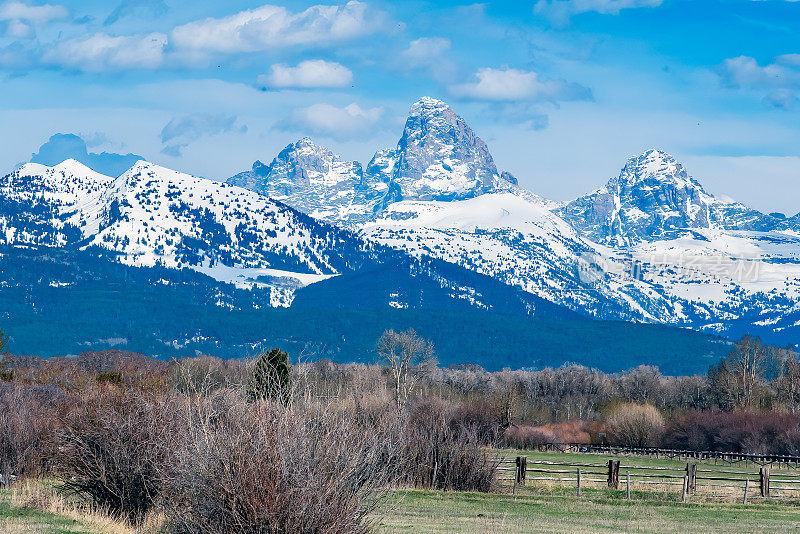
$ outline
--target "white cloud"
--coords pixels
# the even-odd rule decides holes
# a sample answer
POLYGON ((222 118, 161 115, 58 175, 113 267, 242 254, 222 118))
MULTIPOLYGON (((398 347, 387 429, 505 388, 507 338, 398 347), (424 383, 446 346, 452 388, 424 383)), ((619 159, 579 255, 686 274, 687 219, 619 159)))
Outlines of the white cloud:
POLYGON ((236 123, 237 117, 232 115, 197 113, 172 119, 161 131, 161 140, 164 145, 162 152, 167 155, 177 157, 181 156, 183 151, 188 145, 204 136, 236 131, 243 133, 247 132, 247 127, 244 125, 237 127, 236 123))
POLYGON ((399 55, 410 67, 418 67, 426 64, 432 60, 436 60, 445 56, 451 49, 451 40, 439 37, 431 38, 420 38, 410 42, 409 47, 399 55))
POLYGON ((112 71, 131 69, 157 69, 164 63, 164 50, 167 45, 167 35, 159 33, 114 37, 101 33, 85 38, 78 38, 60 42, 46 52, 42 59, 44 63, 60 66, 69 70, 89 72, 112 71))
POLYGON ((548 18, 553 24, 560 25, 568 24, 572 16, 588 12, 595 12, 603 14, 618 14, 621 10, 626 9, 648 7, 659 7, 664 0, 540 0, 535 4, 534 12, 548 18))
MULTIPOLYGON (((236 13, 225 18, 208 18, 178 26, 167 32, 116 36, 100 33, 53 43, 44 47, 44 52, 37 50, 32 65, 59 66, 69 70, 94 72, 133 69, 154 69, 166 66, 185 68, 205 68, 219 55, 259 52, 282 47, 314 47, 327 46, 386 30, 387 14, 354 0, 342 5, 317 5, 300 12, 293 12, 284 7, 269 5, 236 13)), ((68 16, 66 8, 54 5, 30 6, 14 1, 0 5, 0 23, 6 22, 6 33, 17 38, 33 38, 35 24, 68 16)), ((329 85, 324 76, 336 78, 331 82, 342 86, 347 69, 331 62, 316 82, 311 71, 322 64, 299 65, 296 72, 284 65, 277 66, 276 80, 294 76, 302 83, 329 85)), ((112 24, 121 17, 140 12, 150 16, 165 12, 167 8, 162 0, 124 0, 105 22, 112 24)))
POLYGON ((409 47, 401 52, 398 56, 398 63, 404 69, 410 71, 424 71, 430 74, 433 78, 443 81, 452 80, 457 70, 455 63, 447 57, 451 48, 451 41, 445 38, 437 37, 423 37, 410 42, 409 47))
POLYGON ((16 39, 31 39, 35 36, 35 32, 32 26, 20 20, 12 20, 7 23, 6 30, 6 35, 16 39))
POLYGON ((69 16, 69 11, 65 6, 47 4, 39 6, 28 5, 22 2, 16 1, 8 1, 0 5, 0 21, 22 21, 34 24, 40 24, 56 20, 65 18, 69 16))
POLYGON ((5 35, 15 39, 31 39, 35 37, 34 26, 47 23, 51 21, 65 18, 69 16, 69 11, 65 6, 48 4, 39 6, 32 6, 16 1, 8 1, 0 5, 0 22, 6 22, 5 35))
POLYGON ((482 68, 475 73, 473 81, 450 86, 450 92, 456 96, 476 100, 503 102, 528 101, 540 101, 553 102, 569 100, 590 100, 592 97, 589 89, 578 84, 568 82, 561 80, 542 80, 537 73, 510 68, 497 69, 491 68, 482 68))
POLYGON ((718 70, 722 83, 729 88, 751 90, 763 92, 767 91, 763 98, 766 103, 775 107, 787 109, 792 107, 798 100, 797 92, 800 91, 800 54, 785 54, 775 58, 773 63, 762 66, 752 57, 744 56, 726 59, 718 70))
POLYGON ((246 10, 224 18, 210 18, 176 27, 171 33, 171 44, 177 48, 198 52, 221 53, 254 52, 289 46, 320 46, 375 33, 381 31, 385 25, 385 13, 370 9, 366 4, 356 1, 351 1, 343 6, 329 5, 313 6, 300 13, 294 13, 281 6, 267 5, 251 10, 246 10))
POLYGON ((382 107, 370 108, 362 108, 355 103, 342 108, 323 103, 297 109, 293 112, 289 119, 277 125, 281 129, 288 130, 340 140, 347 140, 365 138, 371 135, 379 125, 385 111, 382 107))
POLYGON ((335 88, 349 86, 353 80, 353 74, 349 69, 339 63, 320 60, 308 60, 300 63, 294 67, 283 64, 272 65, 269 74, 258 76, 257 85, 261 88, 283 89, 288 88, 300 88, 304 89, 317 88, 335 88))

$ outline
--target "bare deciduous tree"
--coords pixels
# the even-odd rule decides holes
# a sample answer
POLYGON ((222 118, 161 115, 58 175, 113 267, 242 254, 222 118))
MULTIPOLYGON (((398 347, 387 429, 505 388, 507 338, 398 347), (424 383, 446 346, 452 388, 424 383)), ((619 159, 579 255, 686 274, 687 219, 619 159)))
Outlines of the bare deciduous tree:
POLYGON ((739 408, 755 406, 763 387, 771 353, 758 337, 744 336, 735 344, 734 348, 730 353, 720 364, 711 368, 709 374, 719 405, 728 408, 739 408))
POLYGON ((791 347, 782 351, 779 366, 779 375, 776 381, 776 387, 778 395, 786 404, 788 409, 795 414, 800 408, 800 360, 797 353, 791 347))
POLYGON ((624 403, 615 408, 608 418, 607 423, 608 436, 612 444, 628 447, 655 447, 659 442, 665 426, 664 418, 656 408, 649 404, 624 403))
POLYGON ((388 367, 394 382, 396 390, 396 402, 398 410, 402 409, 416 383, 416 377, 411 373, 412 367, 430 365, 434 363, 434 351, 432 343, 421 337, 412 329, 401 332, 396 332, 390 329, 385 331, 379 339, 376 350, 380 358, 388 367))

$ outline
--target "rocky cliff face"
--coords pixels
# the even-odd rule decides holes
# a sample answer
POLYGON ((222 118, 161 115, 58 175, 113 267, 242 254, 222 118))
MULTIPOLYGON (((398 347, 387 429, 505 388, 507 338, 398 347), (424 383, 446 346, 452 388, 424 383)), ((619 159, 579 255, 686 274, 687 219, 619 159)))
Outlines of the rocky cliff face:
MULTIPOLYGON (((398 185, 404 199, 423 200, 447 200, 471 198, 486 193, 512 190, 517 181, 508 173, 500 174, 486 145, 458 115, 444 102, 429 98, 422 98, 412 106, 401 138, 393 154, 393 162, 381 166, 391 170, 391 181, 398 185)), ((384 151, 379 158, 385 158, 388 154, 384 151)), ((380 176, 385 180, 386 174, 380 176)))
POLYGON ((283 149, 268 167, 259 161, 253 164, 252 170, 241 173, 227 180, 229 184, 246 188, 282 202, 316 218, 345 225, 352 225, 367 219, 371 216, 375 205, 388 191, 388 185, 363 172, 361 163, 345 161, 328 149, 315 144, 310 138, 305 137, 283 149))

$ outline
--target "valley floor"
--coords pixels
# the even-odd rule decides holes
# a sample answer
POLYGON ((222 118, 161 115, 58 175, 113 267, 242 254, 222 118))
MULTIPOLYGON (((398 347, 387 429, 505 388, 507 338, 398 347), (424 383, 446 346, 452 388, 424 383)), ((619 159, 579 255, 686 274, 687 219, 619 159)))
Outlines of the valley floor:
MULTIPOLYGON (((373 525, 378 533, 529 533, 637 532, 641 533, 712 532, 741 533, 750 532, 800 532, 800 506, 783 505, 690 504, 650 501, 646 502, 628 501, 605 495, 587 495, 581 498, 554 494, 518 495, 409 490, 391 495, 384 508, 373 517, 373 525)), ((47 533, 121 534, 133 531, 120 525, 76 518, 58 514, 11 506, 9 492, 3 490, 0 494, 0 534, 47 533)))
POLYGON ((688 532, 696 533, 715 532, 735 533, 742 532, 800 532, 800 507, 782 506, 719 504, 684 504, 672 502, 637 502, 605 497, 581 498, 553 495, 526 496, 428 491, 410 491, 398 497, 388 513, 377 521, 377 531, 383 533, 423 532, 428 533, 540 533, 624 532, 665 533, 688 532))

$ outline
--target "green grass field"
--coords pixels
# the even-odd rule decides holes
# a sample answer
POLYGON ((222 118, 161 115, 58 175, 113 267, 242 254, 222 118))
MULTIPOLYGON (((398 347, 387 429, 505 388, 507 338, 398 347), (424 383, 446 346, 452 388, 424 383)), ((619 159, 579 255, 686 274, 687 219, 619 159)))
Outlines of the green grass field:
POLYGON ((645 502, 595 496, 581 497, 552 495, 509 495, 419 491, 410 491, 393 497, 385 516, 377 521, 377 531, 383 533, 420 532, 433 533, 521 533, 640 532, 644 533, 709 532, 743 533, 760 532, 800 532, 800 509, 783 505, 685 504, 670 502, 645 502))
POLYGON ((17 533, 78 534, 96 534, 91 528, 78 522, 74 519, 27 508, 14 508, 10 505, 7 492, 0 492, 0 533, 6 534, 17 533))

